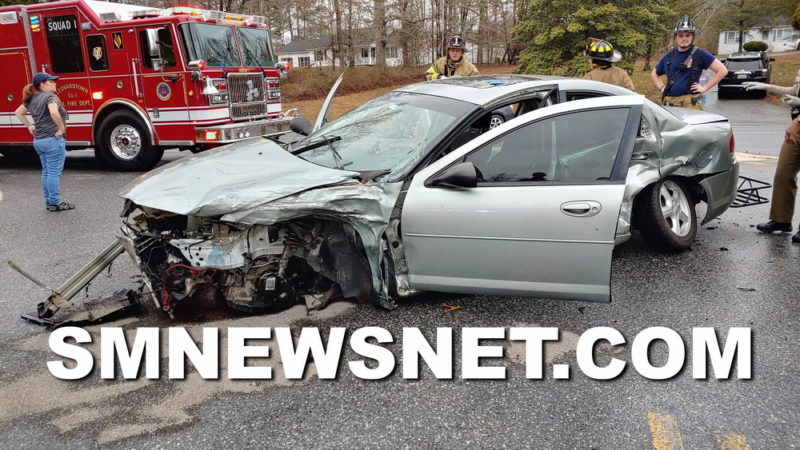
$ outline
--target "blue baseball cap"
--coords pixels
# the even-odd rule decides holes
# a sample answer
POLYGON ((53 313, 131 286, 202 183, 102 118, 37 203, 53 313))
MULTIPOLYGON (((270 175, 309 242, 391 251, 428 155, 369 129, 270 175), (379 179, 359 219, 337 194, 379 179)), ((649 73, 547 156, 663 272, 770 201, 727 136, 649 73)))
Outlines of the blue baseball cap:
POLYGON ((37 87, 42 83, 49 80, 58 80, 59 78, 58 76, 54 76, 44 72, 39 72, 34 75, 32 79, 32 84, 37 87))

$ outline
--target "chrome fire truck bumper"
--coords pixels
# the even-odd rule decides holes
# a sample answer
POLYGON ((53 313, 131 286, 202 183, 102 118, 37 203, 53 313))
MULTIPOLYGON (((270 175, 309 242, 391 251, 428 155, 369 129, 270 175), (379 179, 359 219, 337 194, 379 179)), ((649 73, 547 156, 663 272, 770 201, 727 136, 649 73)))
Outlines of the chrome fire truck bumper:
POLYGON ((206 127, 200 127, 195 129, 196 141, 199 144, 221 144, 234 142, 253 137, 289 130, 289 123, 291 119, 287 117, 281 118, 230 124, 206 127))

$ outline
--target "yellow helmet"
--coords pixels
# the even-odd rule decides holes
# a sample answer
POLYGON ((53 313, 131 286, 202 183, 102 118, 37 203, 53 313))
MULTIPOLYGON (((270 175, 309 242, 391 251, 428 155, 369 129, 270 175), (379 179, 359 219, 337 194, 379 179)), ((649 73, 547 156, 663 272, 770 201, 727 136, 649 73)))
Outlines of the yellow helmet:
POLYGON ((599 60, 610 62, 612 63, 620 61, 622 58, 622 54, 618 51, 613 49, 613 46, 608 41, 602 40, 590 39, 587 45, 584 55, 589 58, 599 60))

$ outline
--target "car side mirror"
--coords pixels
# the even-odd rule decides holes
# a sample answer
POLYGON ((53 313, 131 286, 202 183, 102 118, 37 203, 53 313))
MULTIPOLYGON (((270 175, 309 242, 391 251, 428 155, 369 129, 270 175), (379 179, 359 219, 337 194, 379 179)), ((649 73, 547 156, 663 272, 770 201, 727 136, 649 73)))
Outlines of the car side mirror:
POLYGON ((309 120, 305 118, 301 117, 296 117, 291 120, 289 125, 291 130, 297 133, 302 135, 307 136, 312 132, 313 127, 309 120))
POLYGON ((473 188, 477 186, 477 170, 472 162, 463 162, 450 167, 441 173, 433 177, 428 184, 431 186, 436 186, 456 188, 473 188))

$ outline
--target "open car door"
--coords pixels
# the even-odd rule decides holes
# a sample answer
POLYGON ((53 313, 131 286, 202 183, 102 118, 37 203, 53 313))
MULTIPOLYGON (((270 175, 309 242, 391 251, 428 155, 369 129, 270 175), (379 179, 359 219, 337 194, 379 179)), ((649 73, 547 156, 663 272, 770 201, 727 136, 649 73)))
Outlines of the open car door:
POLYGON ((639 126, 643 104, 643 96, 616 96, 575 101, 540 109, 489 131, 420 171, 412 179, 402 209, 402 235, 412 288, 452 292, 531 296, 610 302, 611 256, 628 167, 639 126))

